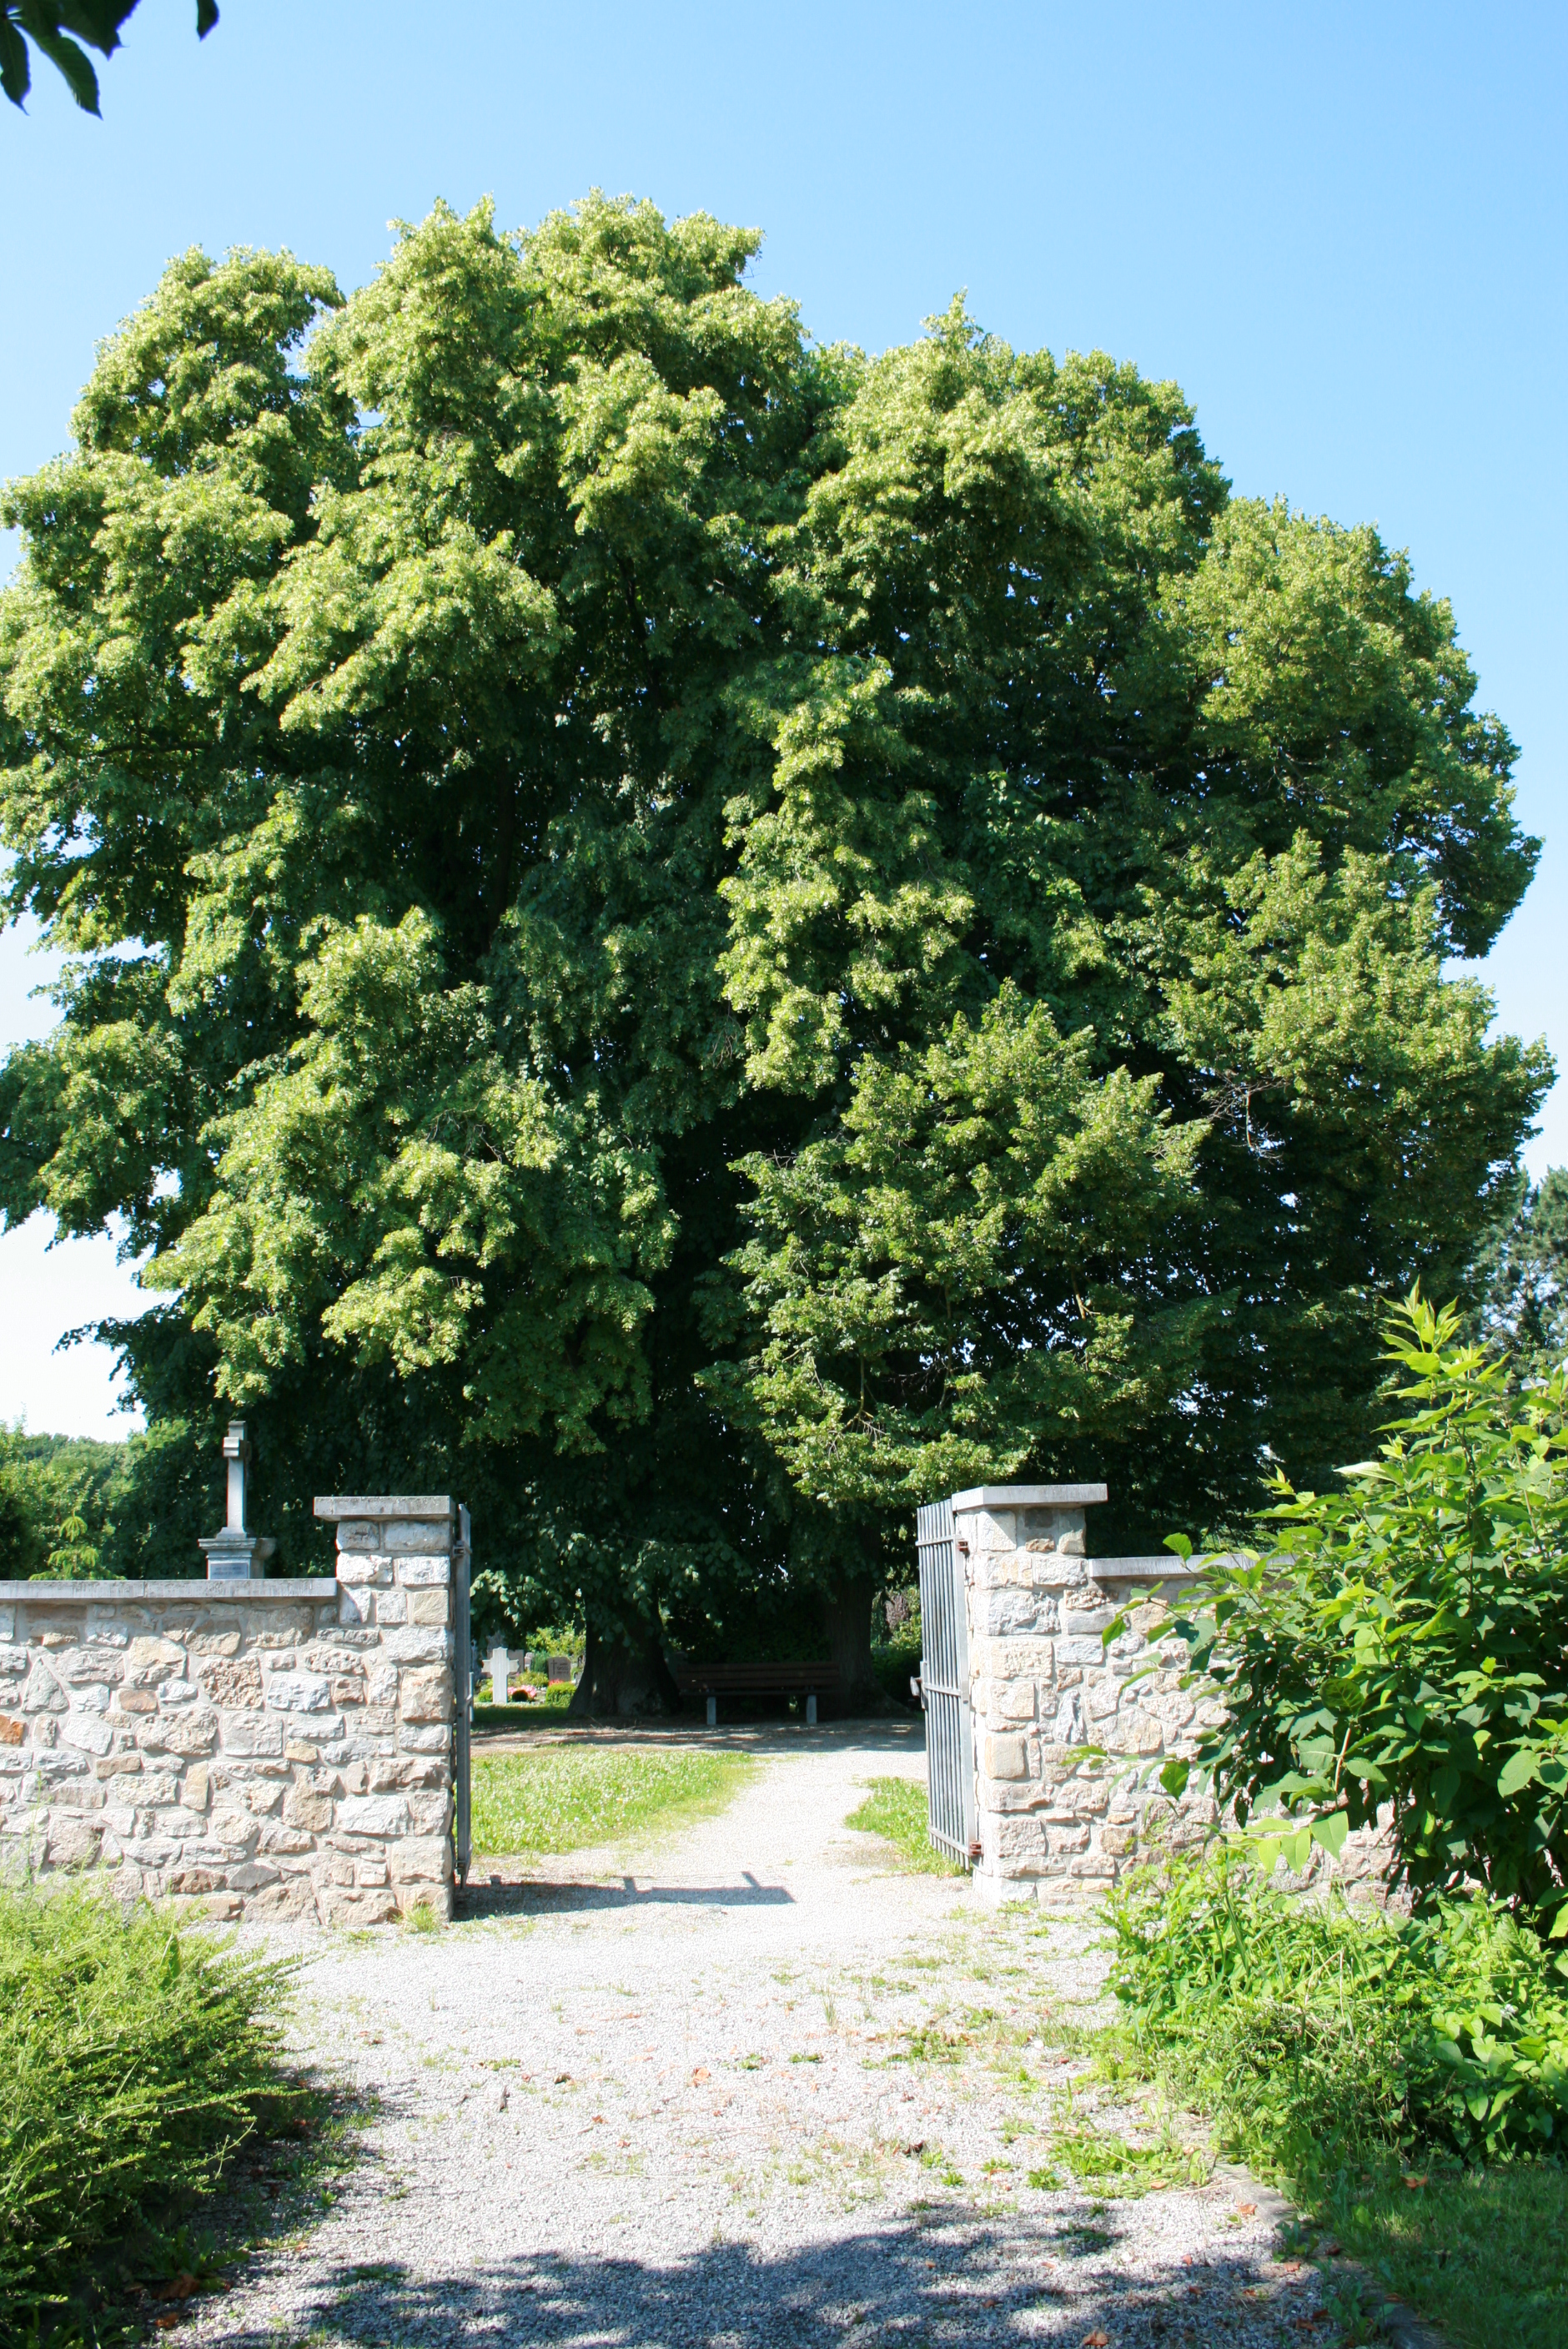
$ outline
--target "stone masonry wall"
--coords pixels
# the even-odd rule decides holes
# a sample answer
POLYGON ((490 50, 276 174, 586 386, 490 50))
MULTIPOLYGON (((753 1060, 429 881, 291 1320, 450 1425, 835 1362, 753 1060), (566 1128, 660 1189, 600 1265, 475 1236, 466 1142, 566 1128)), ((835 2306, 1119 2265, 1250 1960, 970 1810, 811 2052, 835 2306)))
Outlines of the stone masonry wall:
MULTIPOLYGON (((984 1505, 960 1495, 954 1500, 954 1536, 965 1583, 979 1843, 975 1889, 993 1899, 1030 1899, 1078 1884, 1114 1880, 1154 1826, 1173 1842, 1196 1841, 1216 1818, 1212 1799, 1194 1785, 1175 1803, 1157 1783, 1162 1759, 1192 1754, 1197 1732, 1222 1710, 1181 1687, 1188 1653, 1182 1641, 1160 1640, 1160 1629, 1189 1574, 1175 1559, 1087 1557, 1082 1507, 984 1505), (1129 1627, 1106 1649, 1101 1634, 1125 1610, 1129 1627)), ((1350 1837, 1334 1872, 1352 1881, 1374 1874, 1381 1856, 1375 1837, 1350 1837)))
POLYGON ((446 1499, 418 1497, 316 1503, 318 1516, 342 1520, 340 1579, 0 1584, 0 1861, 12 1872, 103 1869, 120 1894, 168 1898, 182 1909, 215 1916, 377 1923, 422 1904, 449 1915, 452 1897, 452 1684, 449 1608, 454 1514, 446 1499))

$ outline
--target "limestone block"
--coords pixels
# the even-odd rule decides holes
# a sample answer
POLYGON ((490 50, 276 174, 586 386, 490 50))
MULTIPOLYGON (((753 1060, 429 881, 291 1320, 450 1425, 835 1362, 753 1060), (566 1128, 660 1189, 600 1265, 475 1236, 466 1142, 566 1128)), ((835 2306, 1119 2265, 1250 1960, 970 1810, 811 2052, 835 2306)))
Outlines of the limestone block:
POLYGON ((387 1552, 398 1557, 447 1555, 450 1551, 453 1536, 449 1521, 409 1521, 389 1520, 386 1526, 385 1544, 387 1552))
POLYGON ((211 1773, 210 1764, 198 1762, 186 1771, 181 1782, 181 1795, 182 1806, 195 1814, 204 1813, 211 1798, 211 1773))
POLYGON ((287 1646, 310 1637, 315 1630, 315 1609, 307 1605, 285 1606, 271 1603, 264 1607, 246 1607, 241 1609, 241 1629, 252 1647, 273 1649, 287 1646))
POLYGON ((50 1812, 44 1851, 45 1867, 75 1869, 95 1865, 98 1858, 103 1831, 101 1822, 78 1816, 50 1812))
POLYGON ((209 1629, 191 1633, 186 1643, 188 1655, 230 1661, 239 1654, 242 1638, 238 1631, 209 1629))
POLYGON ((341 1586, 355 1587, 390 1585, 393 1571, 387 1559, 377 1554, 369 1555, 345 1554, 336 1560, 336 1578, 341 1586))
POLYGON ((976 1640, 971 1655, 972 1671, 994 1680, 1011 1681, 1050 1682, 1054 1670, 1054 1641, 1049 1638, 1032 1637, 1004 1640, 984 1639, 976 1640))
POLYGON ((154 1714, 158 1709, 158 1699, 152 1691, 123 1688, 117 1692, 116 1708, 120 1715, 133 1717, 139 1714, 154 1714))
POLYGON ((445 1667, 434 1669, 405 1671, 400 1676, 399 1710, 404 1722, 428 1723, 445 1720, 450 1713, 453 1699, 451 1678, 445 1667))
POLYGON ((113 1649, 97 1641, 60 1652, 54 1666, 57 1676, 68 1686, 80 1682, 119 1683, 123 1675, 125 1660, 113 1649))
POLYGON ((406 1718, 397 1730, 397 1745, 401 1751, 424 1754, 449 1754, 451 1733, 448 1726, 423 1725, 411 1723, 406 1718))
POLYGON ((334 1821, 334 1799, 306 1785, 292 1785, 284 1796, 284 1826, 301 1827, 311 1835, 325 1835, 334 1821))
POLYGON ((1047 1827, 1047 1847, 1052 1857, 1061 1857, 1080 1855, 1088 1850, 1090 1838, 1090 1829, 1088 1824, 1080 1822, 1067 1826, 1052 1825, 1047 1827))
POLYGON ((422 1625, 445 1625, 449 1619, 449 1599, 446 1589, 430 1588, 412 1590, 408 1595, 408 1619, 411 1623, 422 1625))
POLYGON ((443 1540, 440 1554, 405 1555, 399 1557, 397 1570, 397 1582, 406 1588, 447 1586, 450 1579, 450 1559, 447 1554, 448 1544, 443 1540))
POLYGON ((263 1704, 261 1668, 253 1657, 233 1660, 215 1660, 200 1666, 200 1681, 210 1700, 220 1707, 259 1709, 263 1704))
POLYGON ((377 1591, 375 1597, 375 1619, 378 1626, 404 1624, 408 1619, 408 1594, 400 1588, 377 1591))
POLYGON ((72 1712, 60 1725, 61 1742, 77 1751, 96 1755, 104 1755, 110 1750, 113 1740, 112 1732, 108 1722, 96 1714, 72 1712))
POLYGON ((336 1532, 336 1547, 339 1552, 365 1553, 377 1551, 381 1547, 380 1531, 376 1520, 345 1519, 338 1522, 336 1532))
POLYGON ((317 1914, 316 1904, 308 1883, 294 1880, 275 1882, 260 1889, 248 1899, 246 1904, 247 1916, 285 1922, 315 1921, 317 1914))
POLYGON ((408 1833, 411 1816, 407 1798, 400 1794, 343 1797, 337 1806, 336 1826, 344 1833, 376 1837, 397 1837, 408 1833))
POLYGON ((397 1683, 397 1668, 392 1663, 377 1663, 366 1676, 366 1702, 374 1706, 389 1706, 396 1704, 397 1683))
POLYGON ((0 1677, 15 1678, 26 1673, 28 1664, 28 1650, 24 1644, 5 1643, 0 1645, 0 1677))
POLYGON ((445 1833, 451 1824, 454 1800, 450 1788, 443 1785, 434 1789, 411 1791, 406 1795, 410 1830, 417 1835, 445 1833))
POLYGON ((978 1798, 983 1810, 997 1814, 1043 1811, 1050 1803, 1050 1795, 1038 1779, 1027 1776, 1017 1782, 982 1777, 978 1783, 978 1798))
POLYGON ((362 1856, 356 1860, 356 1882, 360 1887, 385 1887, 388 1881, 388 1870, 385 1859, 362 1856))
POLYGON ((10 1715, 0 1713, 0 1746, 19 1746, 23 1744, 26 1734, 26 1723, 22 1719, 10 1715))
POLYGON ((1068 1634, 1057 1640, 1056 1649, 1058 1673, 1062 1666, 1070 1665, 1087 1668, 1099 1668, 1104 1664, 1104 1648, 1099 1636, 1081 1636, 1068 1634))
POLYGON ((128 1686, 144 1689, 155 1688, 169 1676, 183 1677, 185 1669, 185 1651, 181 1644, 163 1636, 139 1636, 129 1642, 124 1660, 124 1680, 128 1686))
POLYGON ((1100 1850, 1114 1857, 1127 1857, 1137 1849, 1137 1831, 1133 1826, 1108 1824, 1101 1828, 1099 1840, 1100 1850))
POLYGON ((453 1869, 452 1847, 446 1836, 406 1837, 387 1848, 387 1863, 393 1881, 403 1883, 449 1880, 453 1869))
POLYGON ((265 1704, 270 1711, 312 1714, 331 1711, 331 1695, 328 1682, 325 1675, 303 1671, 275 1669, 268 1674, 265 1684, 265 1704))
POLYGON ((235 1891, 252 1893, 263 1889, 277 1881, 278 1870, 263 1861, 249 1860, 231 1868, 227 1873, 228 1889, 235 1891))
POLYGON ((998 1681, 991 1683, 990 1700, 985 1709, 987 1717, 1006 1723, 1034 1722, 1037 1710, 1037 1693, 1033 1681, 998 1681))
POLYGON ((1003 1638, 1037 1635, 1048 1629, 1039 1598, 1033 1590, 1012 1587, 992 1590, 971 1589, 969 1596, 971 1626, 976 1638, 1003 1638))
POLYGON ((139 1751, 131 1750, 112 1753, 98 1760, 95 1764, 95 1773, 99 1779, 114 1779, 139 1774, 143 1771, 143 1758, 139 1751))
POLYGON ((987 1819, 985 1844, 985 1856, 1007 1863, 1037 1861, 1045 1857, 1048 1848, 1046 1828, 1033 1816, 1005 1816, 987 1819))
POLYGON ((1085 1711, 1089 1723, 1108 1723, 1116 1715, 1121 1694, 1120 1685, 1113 1679, 1087 1681, 1084 1686, 1085 1711))
POLYGON ((409 1754, 401 1754, 379 1758, 368 1765, 366 1775, 368 1791, 378 1793, 430 1787, 445 1784, 447 1775, 438 1758, 409 1754))
POLYGON ((318 1886, 316 1892, 317 1910, 324 1923, 365 1926, 395 1921, 400 1911, 391 1889, 357 1889, 318 1886))
POLYGON ((304 1854, 314 1851, 315 1845, 315 1830, 269 1819, 262 1823, 258 1837, 257 1850, 271 1857, 304 1854))
POLYGON ((1028 1746, 1021 1736, 988 1736, 981 1744, 981 1770, 987 1778, 1028 1778, 1028 1746))
POLYGON ((369 1588, 345 1588, 340 1591, 338 1604, 338 1622, 345 1627, 357 1627, 372 1623, 375 1613, 375 1595, 369 1588))
POLYGON ((285 1733, 282 1721, 246 1712, 222 1713, 221 1717, 222 1744, 225 1754, 238 1756, 283 1758, 285 1733))
POLYGON ((143 1751, 170 1753, 191 1758, 212 1752, 217 1744, 219 1716, 211 1710, 171 1717, 158 1716, 149 1722, 141 1738, 143 1751))
POLYGON ((383 1644, 384 1654, 402 1664, 438 1663, 448 1661, 453 1650, 450 1631, 439 1628, 409 1624, 388 1630, 383 1644))
POLYGON ((29 1715, 42 1713, 63 1713, 67 1710, 67 1699, 58 1681, 46 1662, 40 1657, 35 1659, 23 1692, 23 1711, 29 1715))

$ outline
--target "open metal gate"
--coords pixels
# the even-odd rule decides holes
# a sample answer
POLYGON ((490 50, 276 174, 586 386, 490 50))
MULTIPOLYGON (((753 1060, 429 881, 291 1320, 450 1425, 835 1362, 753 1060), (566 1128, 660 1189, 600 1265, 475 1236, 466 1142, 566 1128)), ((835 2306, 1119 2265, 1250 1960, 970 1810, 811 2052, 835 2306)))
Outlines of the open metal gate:
POLYGON ((965 1867, 972 1866, 975 1855, 976 1824, 973 1733, 965 1584, 954 1548, 952 1502, 946 1499, 918 1509, 916 1535, 923 1649, 921 1677, 926 1723, 929 1835, 934 1845, 965 1867))
POLYGON ((454 1712, 453 1764, 455 1798, 454 1839, 455 1871, 459 1886, 465 1884, 471 1859, 471 1767, 472 1665, 470 1615, 470 1517, 467 1506, 459 1506, 459 1541, 452 1560, 452 1609, 454 1712))

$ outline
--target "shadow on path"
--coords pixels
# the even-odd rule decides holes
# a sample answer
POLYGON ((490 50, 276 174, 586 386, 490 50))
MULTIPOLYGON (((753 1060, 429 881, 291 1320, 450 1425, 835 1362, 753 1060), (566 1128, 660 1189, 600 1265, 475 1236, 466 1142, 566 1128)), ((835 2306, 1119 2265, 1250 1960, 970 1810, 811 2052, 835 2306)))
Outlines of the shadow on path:
POLYGON ((741 1883, 721 1886, 641 1885, 629 1874, 618 1883, 539 1878, 508 1882, 495 1878, 486 1884, 471 1879, 457 1899, 456 1916, 461 1920, 664 1906, 692 1906, 722 1909, 793 1905, 793 1897, 786 1888, 762 1885, 749 1871, 743 1871, 741 1883))
POLYGON ((291 2326, 280 2328, 275 2316, 222 2333, 225 2349, 279 2349, 293 2342, 400 2344, 414 2342, 546 2344, 548 2349, 757 2349, 766 2344, 873 2344, 1084 2340, 1086 2327, 1104 2330, 1119 2349, 1254 2344, 1296 2337, 1318 2303, 1315 2274, 1275 2268, 1242 2245, 1205 2260, 1146 2255, 1134 2280, 1117 2272, 1109 2257, 1151 2208, 1148 2202, 990 2219, 961 2205, 849 2232, 769 2256, 749 2244, 723 2241, 667 2263, 610 2256, 518 2255, 457 2276, 424 2280, 397 2263, 333 2268, 315 2280, 291 2326))

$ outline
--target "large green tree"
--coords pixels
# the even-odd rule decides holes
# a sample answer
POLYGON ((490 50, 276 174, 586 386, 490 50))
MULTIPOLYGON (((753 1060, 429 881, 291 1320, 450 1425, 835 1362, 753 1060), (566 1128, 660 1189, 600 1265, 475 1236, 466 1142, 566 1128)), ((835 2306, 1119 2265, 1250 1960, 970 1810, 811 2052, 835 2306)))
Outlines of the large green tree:
MULTIPOLYGON (((353 300, 289 255, 185 256, 103 354, 75 417, 76 451, 8 493, 26 556, 0 606, 1 792, 11 896, 69 957, 57 1030, 0 1074, 0 1202, 88 1231, 119 1214, 167 1303, 119 1334, 149 1412, 200 1452, 216 1411, 248 1410, 285 1557, 307 1556, 311 1489, 458 1482, 523 1608, 586 1610, 594 1699, 633 1702, 662 1685, 655 1632, 728 1637, 815 1588, 850 1678, 913 1501, 959 1478, 1037 1467, 1112 1476, 1121 1537, 1243 1513, 1272 1455, 1303 1475, 1354 1446, 1378 1377, 1373 1297, 1464 1261, 1548 1076, 1543 1054, 1485 1038, 1491 1003, 1443 959, 1482 952, 1526 885, 1535 850, 1511 821, 1507 734, 1480 716, 1451 619, 1376 537, 1230 497, 1178 392, 1104 359, 1013 354, 955 311, 881 361, 810 343, 792 306, 746 287, 755 234, 598 197, 516 239, 438 209, 353 300)), ((206 1489, 163 1443, 167 1525, 206 1489)))

